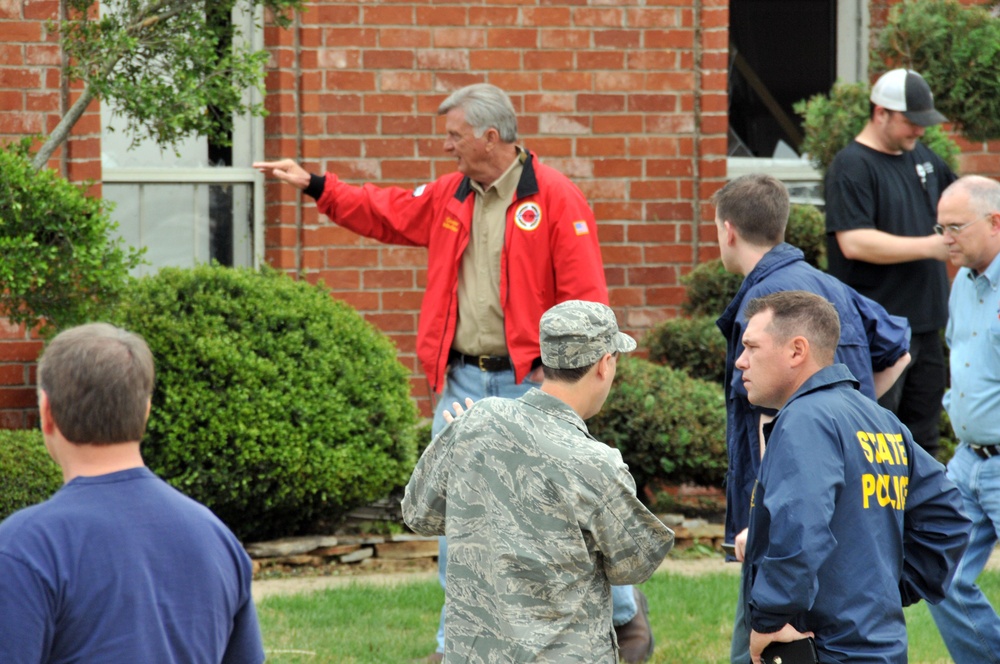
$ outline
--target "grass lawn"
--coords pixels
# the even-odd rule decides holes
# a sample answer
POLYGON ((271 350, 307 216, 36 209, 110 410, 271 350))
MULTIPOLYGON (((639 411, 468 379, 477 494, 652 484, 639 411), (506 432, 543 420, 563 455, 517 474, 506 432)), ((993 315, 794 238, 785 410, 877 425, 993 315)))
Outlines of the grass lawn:
MULTIPOLYGON (((402 663, 432 651, 443 593, 436 582, 426 581, 386 587, 358 583, 338 589, 293 596, 271 596, 257 604, 269 661, 278 664, 361 663, 382 664, 402 663)), ((649 598, 650 617, 657 643, 652 663, 716 664, 728 661, 730 635, 739 577, 734 574, 708 574, 692 577, 667 572, 656 575, 641 587, 649 598)), ((911 664, 946 664, 951 661, 924 603, 906 609, 910 640, 909 657, 911 664)), ((980 584, 995 606, 1000 606, 1000 572, 992 571, 983 574, 980 584)))

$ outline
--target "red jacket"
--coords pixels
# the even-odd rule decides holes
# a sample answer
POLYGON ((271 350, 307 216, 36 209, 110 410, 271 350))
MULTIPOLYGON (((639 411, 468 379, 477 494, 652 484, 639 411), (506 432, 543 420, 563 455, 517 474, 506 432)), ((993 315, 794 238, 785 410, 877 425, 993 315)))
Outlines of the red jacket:
MULTIPOLYGON (((538 325, 543 312, 564 300, 579 299, 608 303, 608 294, 593 213, 579 189, 559 172, 538 162, 533 153, 528 153, 512 204, 508 208, 500 271, 500 295, 507 345, 518 384, 526 377, 539 354, 538 325)), ((442 390, 457 318, 457 286, 460 258, 468 243, 475 199, 469 180, 457 171, 411 191, 396 187, 380 188, 370 184, 359 187, 346 184, 328 172, 318 206, 332 221, 356 233, 384 243, 428 247, 427 283, 418 324, 417 356, 435 392, 442 390)))

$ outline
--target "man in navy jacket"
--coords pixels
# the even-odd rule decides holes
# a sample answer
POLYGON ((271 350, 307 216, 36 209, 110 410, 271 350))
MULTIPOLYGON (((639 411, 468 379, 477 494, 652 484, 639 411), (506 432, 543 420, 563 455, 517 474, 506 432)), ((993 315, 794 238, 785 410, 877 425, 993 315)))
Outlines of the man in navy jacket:
POLYGON ((803 291, 784 291, 755 299, 747 305, 744 350, 736 362, 751 404, 779 411, 763 429, 766 450, 752 494, 743 589, 750 634, 750 656, 758 664, 763 650, 772 642, 787 642, 814 635, 821 663, 906 663, 907 639, 903 606, 922 599, 937 603, 944 597, 968 540, 970 522, 962 510, 961 496, 941 465, 915 443, 908 429, 891 413, 858 391, 858 382, 844 364, 833 364, 840 333, 837 309, 822 297, 803 291))
MULTIPOLYGON (((736 544, 736 560, 743 560, 751 490, 759 468, 761 455, 760 426, 774 414, 756 407, 748 401, 736 360, 742 351, 743 311, 750 299, 770 293, 800 288, 821 295, 835 305, 840 317, 841 332, 836 352, 836 360, 846 365, 861 384, 861 392, 873 400, 891 387, 908 363, 909 328, 905 318, 890 315, 877 303, 859 294, 836 279, 806 263, 801 250, 783 241, 789 212, 789 196, 781 181, 767 175, 753 174, 734 179, 715 195, 716 221, 721 256, 726 270, 746 276, 738 293, 717 322, 727 340, 726 380, 724 385, 727 411, 727 443, 729 462, 727 492, 726 540, 736 544)), ((732 664, 744 664, 749 661, 748 648, 749 635, 742 612, 742 596, 737 605, 731 656, 732 664)))

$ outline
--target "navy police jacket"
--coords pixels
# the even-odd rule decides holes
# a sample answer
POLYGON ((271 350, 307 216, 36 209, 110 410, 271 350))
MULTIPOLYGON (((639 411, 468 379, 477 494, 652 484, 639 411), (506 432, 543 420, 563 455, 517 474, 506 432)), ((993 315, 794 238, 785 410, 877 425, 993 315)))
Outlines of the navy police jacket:
POLYGON ((728 467, 726 486, 727 504, 725 536, 730 543, 747 526, 750 494, 760 463, 757 410, 748 402, 742 379, 742 372, 735 368, 735 362, 743 350, 742 337, 745 326, 744 311, 751 299, 775 292, 794 290, 805 290, 822 296, 834 304, 840 316, 841 335, 835 361, 845 364, 860 382, 862 394, 875 399, 873 373, 890 367, 909 350, 910 329, 905 318, 889 315, 881 305, 861 295, 835 278, 809 265, 800 249, 783 242, 767 252, 744 280, 738 293, 716 323, 728 341, 724 389, 726 398, 728 467))
POLYGON ((959 491, 946 476, 944 467, 913 442, 910 433, 893 414, 856 390, 857 382, 845 365, 834 365, 820 370, 804 383, 765 428, 767 447, 752 495, 744 586, 750 628, 768 634, 790 624, 800 631, 814 631, 821 662, 906 663, 907 643, 903 607, 922 598, 935 603, 942 600, 968 541, 970 522, 964 514, 959 491))

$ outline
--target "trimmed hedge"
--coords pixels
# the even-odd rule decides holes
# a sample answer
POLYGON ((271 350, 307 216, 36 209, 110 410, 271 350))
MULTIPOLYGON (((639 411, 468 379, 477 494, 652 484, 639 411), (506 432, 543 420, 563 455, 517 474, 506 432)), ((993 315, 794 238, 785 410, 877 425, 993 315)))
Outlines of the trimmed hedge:
POLYGON ((140 264, 142 251, 130 248, 120 239, 113 239, 112 232, 117 226, 111 221, 105 202, 86 194, 83 189, 71 183, 49 168, 35 171, 31 164, 30 138, 0 146, 0 317, 30 328, 41 325, 43 333, 88 321, 116 299, 128 280, 128 271, 140 264))
POLYGON ((0 430, 0 520, 21 509, 46 500, 62 486, 62 472, 47 452, 41 432, 37 430, 0 430))
POLYGON ((686 288, 687 299, 681 304, 682 312, 691 317, 719 317, 737 293, 744 278, 742 275, 731 273, 724 268, 721 259, 714 259, 697 265, 691 272, 681 278, 681 282, 686 288))
POLYGON ((409 372, 396 360, 395 346, 347 305, 331 298, 326 289, 295 280, 268 267, 261 271, 205 266, 190 269, 166 268, 127 289, 116 322, 146 338, 157 362, 157 381, 143 453, 150 468, 180 490, 213 509, 241 538, 256 539, 303 534, 320 522, 336 524, 347 511, 381 497, 405 483, 415 463, 416 409, 409 396, 409 372))
POLYGON ((649 361, 686 371, 691 377, 722 384, 725 376, 726 339, 716 325, 714 317, 698 317, 696 318, 675 318, 664 321, 647 332, 643 339, 643 345, 649 349, 649 361))
POLYGON ((795 246, 803 251, 805 261, 815 267, 825 271, 827 266, 825 216, 823 212, 813 205, 793 204, 790 208, 789 218, 786 232, 785 241, 795 246))
POLYGON ((640 358, 622 357, 619 361, 615 382, 608 399, 600 413, 588 421, 589 430, 598 439, 619 449, 636 482, 640 497, 644 486, 655 480, 669 484, 692 482, 701 485, 722 486, 727 466, 725 404, 721 386, 689 377, 685 372, 658 365, 640 358))

